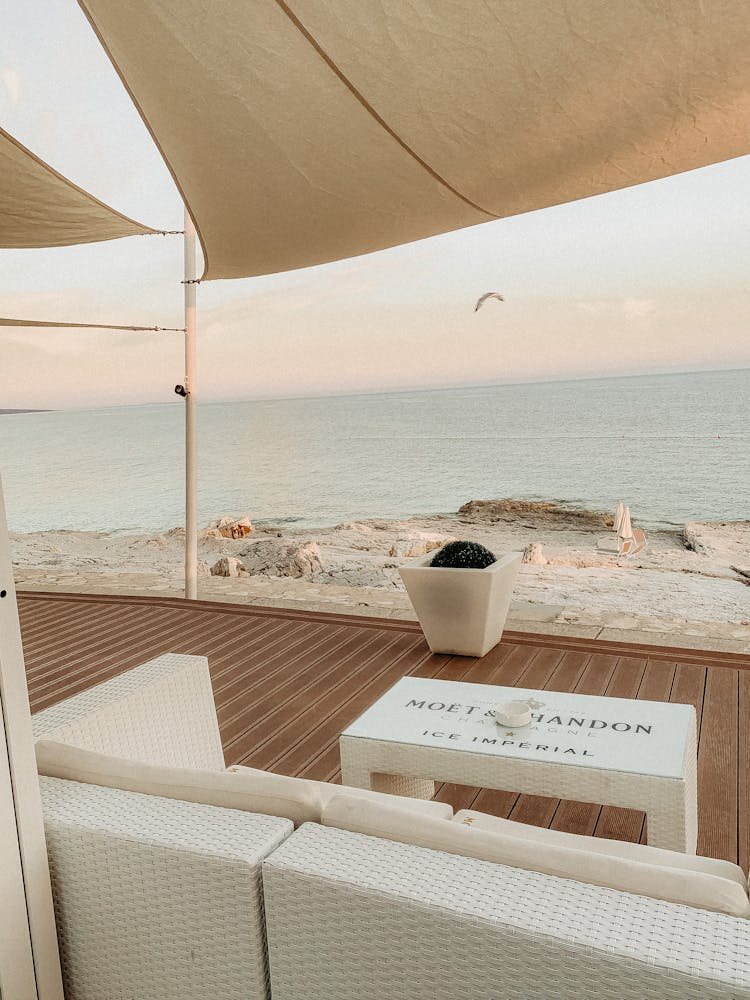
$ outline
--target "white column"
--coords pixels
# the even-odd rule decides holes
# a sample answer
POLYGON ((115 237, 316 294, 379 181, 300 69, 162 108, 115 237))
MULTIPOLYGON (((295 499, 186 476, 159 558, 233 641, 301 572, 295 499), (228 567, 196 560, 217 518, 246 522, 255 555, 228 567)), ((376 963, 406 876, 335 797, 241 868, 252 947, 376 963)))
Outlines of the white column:
POLYGON ((0 936, 0 993, 5 1000, 63 1000, 63 994, 40 796, 33 743, 27 686, 2 493, 0 485, 0 936))
POLYGON ((185 598, 197 599, 197 480, 196 395, 196 269, 196 230, 187 208, 185 206, 184 219, 185 372, 184 386, 187 393, 185 400, 185 470, 186 474, 185 493, 185 598))

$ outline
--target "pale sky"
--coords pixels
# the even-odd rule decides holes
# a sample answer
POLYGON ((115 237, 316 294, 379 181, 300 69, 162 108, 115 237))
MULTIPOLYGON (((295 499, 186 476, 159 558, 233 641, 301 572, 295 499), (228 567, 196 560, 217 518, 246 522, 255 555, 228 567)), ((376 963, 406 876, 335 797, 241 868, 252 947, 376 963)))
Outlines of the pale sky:
MULTIPOLYGON (((347 392, 611 374, 750 366, 750 156, 673 178, 330 265, 265 278, 206 283, 198 288, 200 400, 347 392), (473 302, 487 289, 503 292, 506 303, 490 302, 475 316, 473 302)), ((0 53, 0 124, 62 173, 124 213, 157 228, 182 228, 182 207, 171 179, 130 101, 74 0, 26 0, 4 6, 0 53)), ((91 246, 50 250, 0 251, 0 313, 25 318, 182 326, 182 249, 179 237, 139 237, 91 246)), ((0 330, 0 407, 80 407, 170 400, 183 375, 181 335, 0 330)))

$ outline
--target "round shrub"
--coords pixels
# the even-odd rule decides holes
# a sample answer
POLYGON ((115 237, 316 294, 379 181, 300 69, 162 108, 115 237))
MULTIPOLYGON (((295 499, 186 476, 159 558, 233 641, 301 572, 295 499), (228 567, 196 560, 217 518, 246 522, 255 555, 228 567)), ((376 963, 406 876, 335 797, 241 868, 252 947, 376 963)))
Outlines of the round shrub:
POLYGON ((496 562, 496 556, 489 550, 479 543, 468 541, 455 541, 449 543, 439 550, 431 561, 430 565, 435 567, 452 568, 467 568, 482 569, 496 562))

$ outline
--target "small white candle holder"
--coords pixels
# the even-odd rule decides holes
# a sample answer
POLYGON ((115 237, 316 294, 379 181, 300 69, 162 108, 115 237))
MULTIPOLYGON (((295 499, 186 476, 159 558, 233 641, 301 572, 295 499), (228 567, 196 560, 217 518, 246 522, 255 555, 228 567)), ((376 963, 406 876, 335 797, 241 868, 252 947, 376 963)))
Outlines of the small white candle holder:
POLYGON ((530 724, 531 720, 531 710, 528 701, 518 700, 514 700, 495 705, 495 718, 496 724, 508 728, 521 728, 530 724))

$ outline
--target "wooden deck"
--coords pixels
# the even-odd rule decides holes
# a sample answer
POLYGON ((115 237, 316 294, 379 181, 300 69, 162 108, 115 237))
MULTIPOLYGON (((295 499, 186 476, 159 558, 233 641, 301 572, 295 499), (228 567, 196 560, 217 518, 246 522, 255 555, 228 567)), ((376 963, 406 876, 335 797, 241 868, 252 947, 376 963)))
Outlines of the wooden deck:
MULTIPOLYGON (((39 709, 167 651, 206 655, 209 659, 227 763, 244 763, 289 774, 332 780, 339 779, 337 742, 340 731, 403 674, 630 698, 692 703, 697 709, 699 728, 699 853, 739 862, 747 870, 750 859, 750 656, 634 645, 522 633, 506 633, 502 643, 481 660, 430 654, 418 626, 409 622, 169 599, 26 593, 18 595, 32 711, 39 709)), ((470 807, 521 821, 579 833, 631 840, 644 839, 644 816, 633 811, 444 784, 437 795, 459 808, 470 807)))

